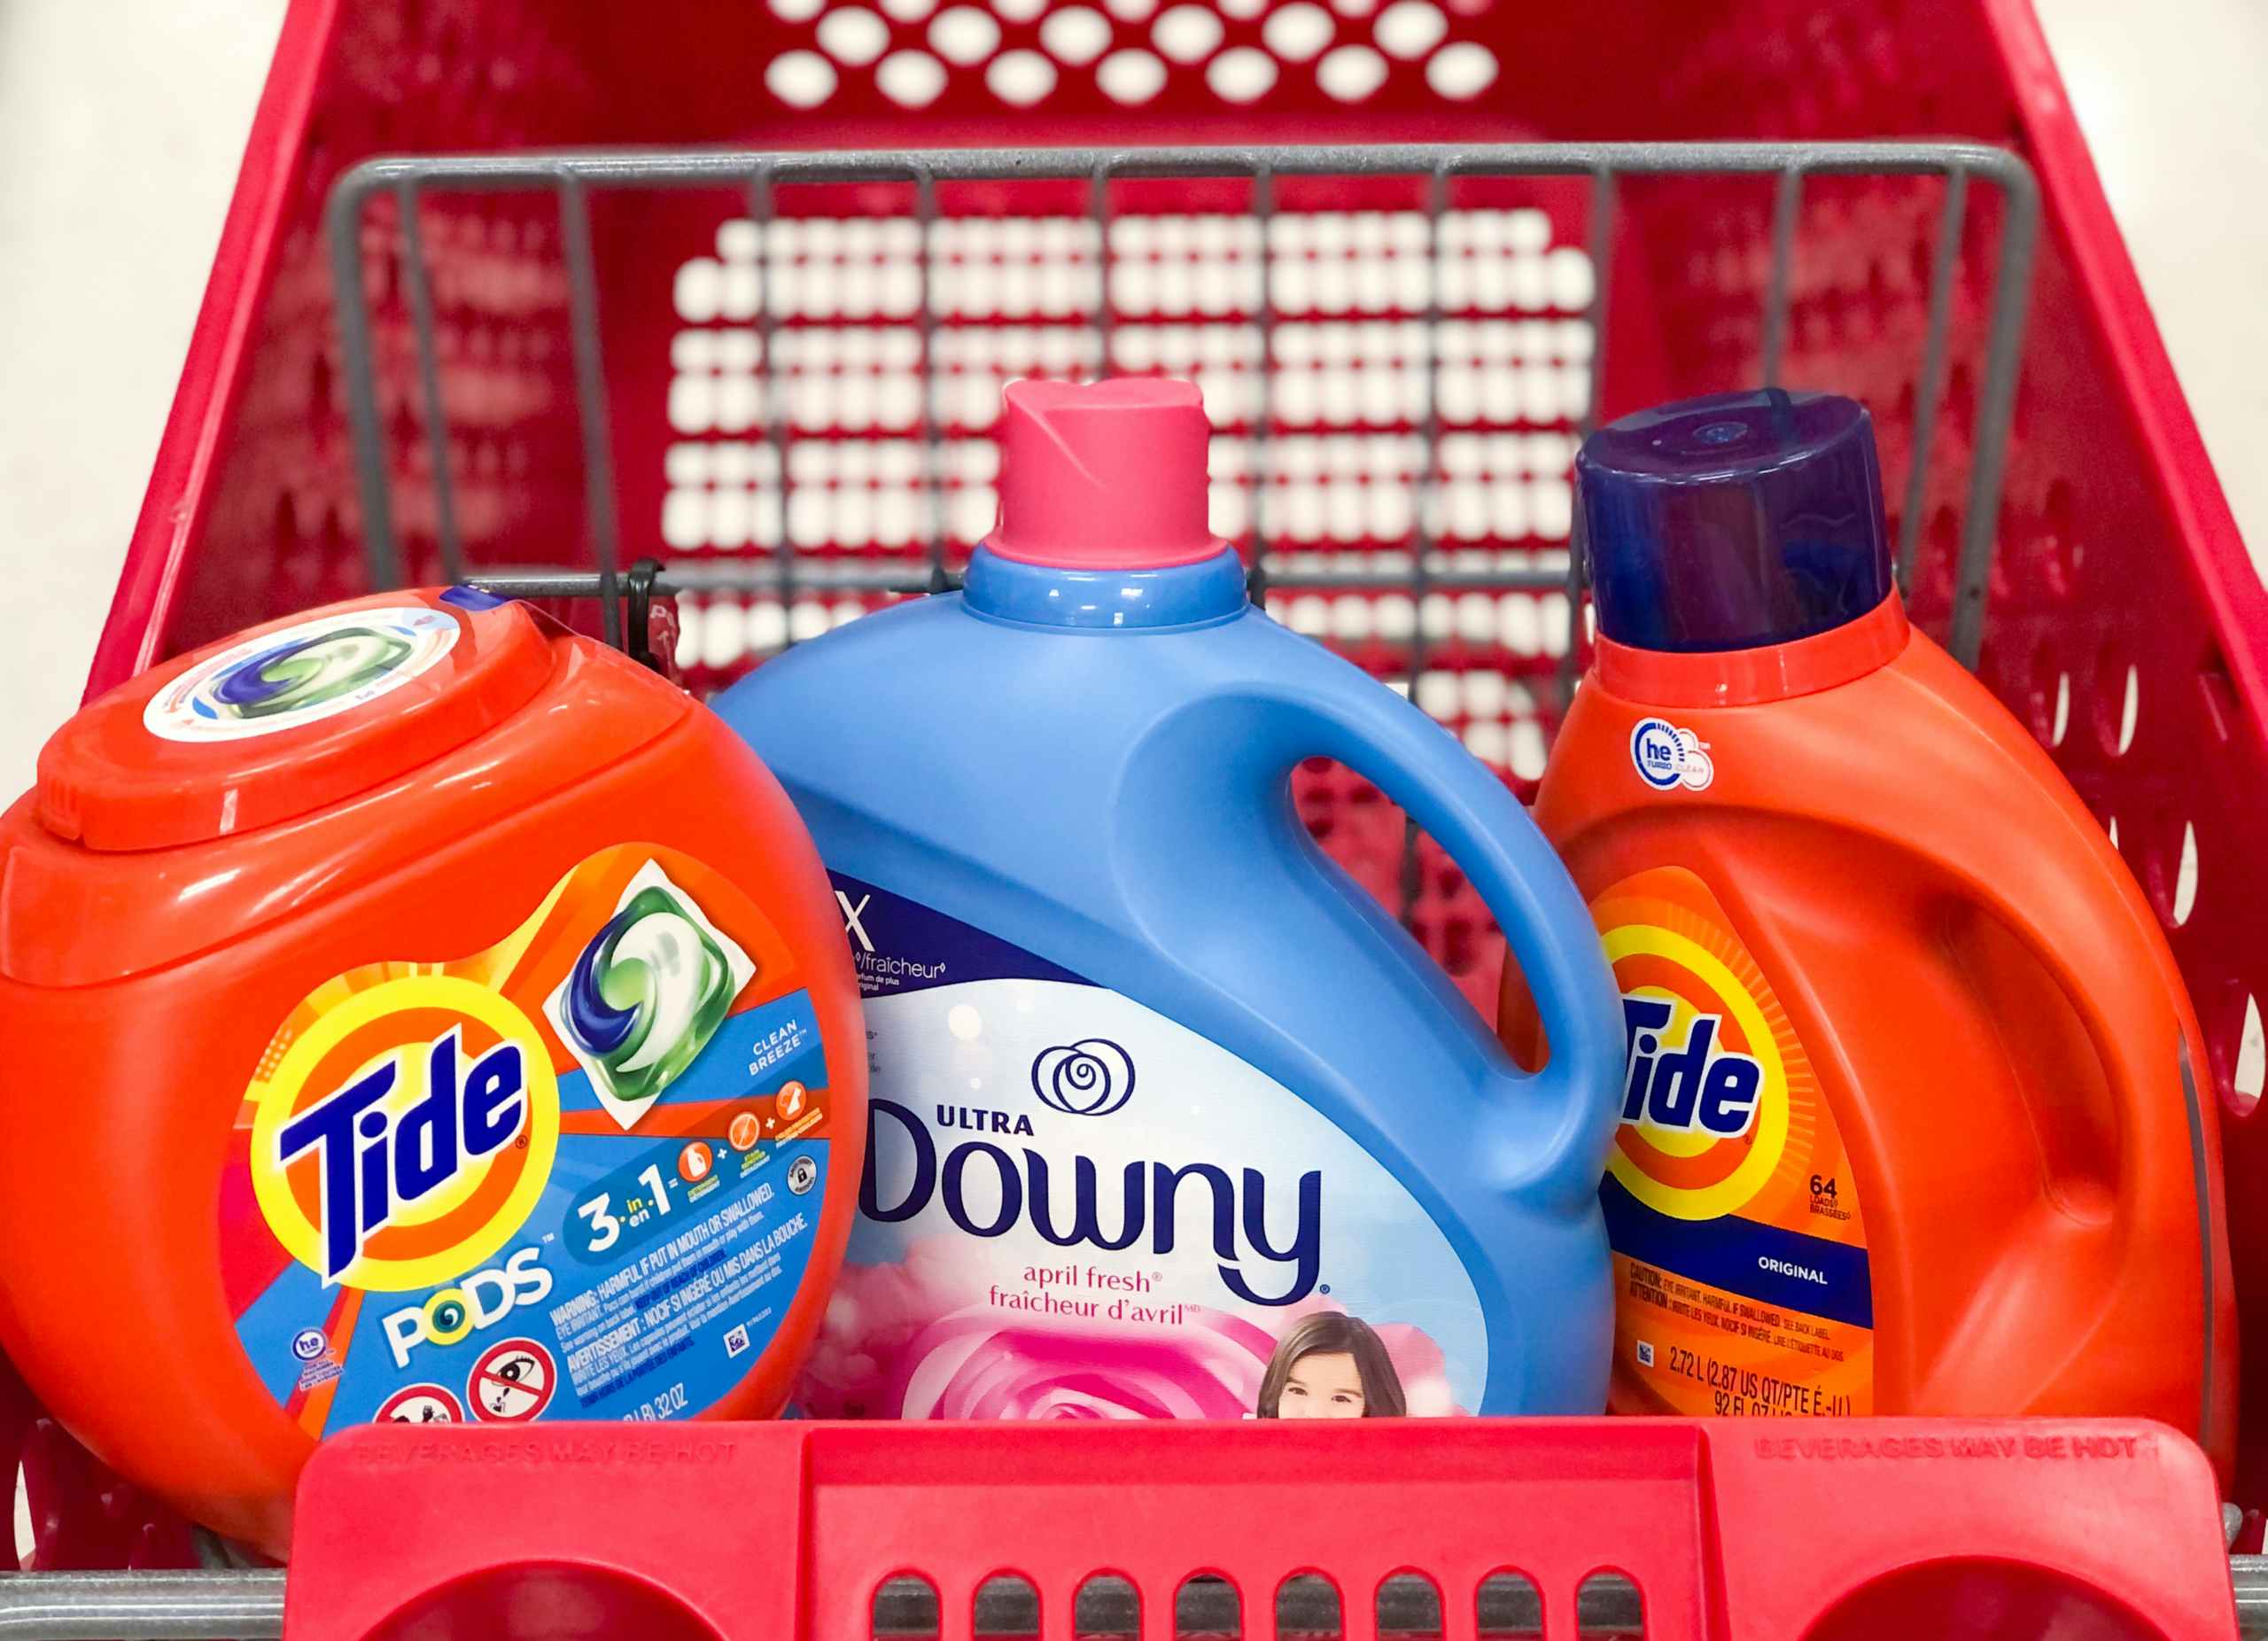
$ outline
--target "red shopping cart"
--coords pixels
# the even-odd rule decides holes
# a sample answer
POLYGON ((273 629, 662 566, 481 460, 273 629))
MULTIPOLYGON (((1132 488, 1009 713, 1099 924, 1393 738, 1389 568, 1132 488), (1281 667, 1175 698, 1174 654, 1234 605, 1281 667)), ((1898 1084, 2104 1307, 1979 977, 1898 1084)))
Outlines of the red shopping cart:
MULTIPOLYGON (((2113 835, 2165 921, 2204 1023, 2233 1175, 2263 1170, 2261 962, 2246 935, 2268 891, 2247 820, 2268 780, 2262 711, 2264 598, 2172 377, 2035 25, 2020 0, 1766 0, 1732 13, 1637 0, 1547 9, 1474 0, 775 0, 742 5, 299 0, 291 9, 91 688, 221 632, 396 577, 519 576, 532 593, 610 583, 650 558, 683 626, 671 642, 696 688, 902 592, 944 583, 989 518, 990 406, 1010 374, 1162 369, 1197 375, 1218 424, 1216 523, 1246 543, 1274 611, 1407 688, 1517 785, 1534 779, 1583 649, 1565 467, 1584 427, 1633 403, 1769 378, 1858 393, 1875 409, 1909 598, 2047 743, 2113 835)), ((1325 844, 1404 916, 1476 998, 1494 995, 1494 933, 1451 865, 1341 770, 1304 774, 1301 808, 1325 844)), ((38 1567, 177 1563, 188 1542, 27 1412, 25 1474, 38 1567)), ((2229 1204, 2241 1295, 2268 1295, 2268 1209, 2240 1186, 2229 1204)))

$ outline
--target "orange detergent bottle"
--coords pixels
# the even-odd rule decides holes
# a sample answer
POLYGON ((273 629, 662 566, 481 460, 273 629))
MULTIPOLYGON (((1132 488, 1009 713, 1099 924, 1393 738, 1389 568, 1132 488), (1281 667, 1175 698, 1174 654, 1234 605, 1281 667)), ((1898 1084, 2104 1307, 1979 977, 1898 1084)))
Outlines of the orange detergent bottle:
POLYGON ((738 737, 670 683, 618 654, 481 592, 385 593, 266 626, 160 666, 92 703, 46 744, 35 789, 0 817, 0 1030, 12 1062, 0 1146, 0 1342, 55 1416, 100 1457, 209 1526, 282 1555, 294 1478, 321 1437, 359 1421, 659 1419, 776 1413, 825 1307, 854 1213, 865 1132, 866 1056, 843 927, 813 846, 779 786, 738 737))
MULTIPOLYGON (((2158 922, 2112 846, 2041 749, 1984 688, 1907 621, 1892 584, 1870 421, 1851 400, 1775 390, 1698 400, 1627 417, 1594 434, 1578 458, 1578 486, 1599 624, 1596 659, 1576 695, 1543 777, 1534 814, 1588 898, 1621 988, 1628 1057, 1619 1131, 1602 1190, 1615 1263, 1617 1326, 1611 1406, 1632 1413, 2147 1414, 2195 1435, 2226 1475, 2233 1443, 2235 1326, 2219 1189, 2219 1147, 2194 1015, 2158 922)), ((1507 974, 1503 1026, 1516 1051, 1535 1043, 1518 976, 1507 974)))

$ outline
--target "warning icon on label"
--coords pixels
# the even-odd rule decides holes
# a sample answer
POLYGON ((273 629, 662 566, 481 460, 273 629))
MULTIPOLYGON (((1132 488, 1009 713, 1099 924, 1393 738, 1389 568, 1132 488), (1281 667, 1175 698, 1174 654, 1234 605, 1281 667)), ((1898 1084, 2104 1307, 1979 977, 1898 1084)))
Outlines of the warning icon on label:
POLYGON ((539 1417, 550 1404, 557 1385, 556 1365, 549 1351, 531 1338, 512 1338, 488 1349, 476 1362, 467 1381, 467 1397, 479 1419, 500 1422, 527 1422, 539 1417))
POLYGON ((463 1421, 465 1416, 462 1405, 452 1390, 434 1383, 415 1383, 400 1388, 383 1402, 374 1415, 374 1422, 400 1422, 409 1424, 427 1424, 463 1421))

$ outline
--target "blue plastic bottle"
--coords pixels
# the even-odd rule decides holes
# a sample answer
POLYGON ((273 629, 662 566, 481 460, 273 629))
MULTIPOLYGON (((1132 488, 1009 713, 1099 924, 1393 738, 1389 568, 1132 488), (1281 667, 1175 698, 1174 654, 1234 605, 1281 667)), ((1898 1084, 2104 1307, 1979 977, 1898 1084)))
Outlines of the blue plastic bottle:
POLYGON ((787 786, 834 875, 866 995, 874 1112, 867 1174, 846 1271, 797 1400, 824 1416, 1210 1417, 1596 1412, 1604 1403, 1612 1329, 1609 1256, 1596 1199, 1624 1061, 1618 998, 1586 910, 1562 867, 1499 781, 1406 699, 1249 606, 1239 556, 1206 529, 1208 423, 1187 383, 1014 384, 1002 425, 1002 522, 972 559, 964 592, 907 603, 795 649, 715 703, 787 786), (1516 1068, 1438 968, 1303 831, 1290 797, 1293 766, 1320 754, 1373 780, 1448 849, 1481 891, 1538 998, 1552 1057, 1533 1076, 1516 1068))

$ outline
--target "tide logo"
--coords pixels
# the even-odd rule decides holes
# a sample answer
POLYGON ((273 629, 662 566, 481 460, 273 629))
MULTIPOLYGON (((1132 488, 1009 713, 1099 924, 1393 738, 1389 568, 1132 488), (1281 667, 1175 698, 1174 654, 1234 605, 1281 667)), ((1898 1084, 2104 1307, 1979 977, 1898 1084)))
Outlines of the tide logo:
POLYGON ((1622 992, 1627 1057, 1619 1126, 1609 1160, 1609 1170, 1640 1202, 1671 1217, 1703 1221, 1741 1210, 1770 1182, 1787 1148, 1790 1105, 1782 1044, 1765 1007, 1770 997, 1758 975, 1753 987, 1715 951, 1682 932, 1633 922, 1606 930, 1603 938, 1622 992))
POLYGON ((548 1182, 558 1140, 559 1112, 555 1076, 539 1028, 511 1001, 469 978, 416 974, 383 982, 330 1003, 293 1037, 268 1081, 254 1084, 250 1163, 254 1192, 267 1222, 288 1253, 331 1284, 388 1292, 437 1287, 487 1261, 520 1229, 548 1182))
POLYGON ((1724 1021, 1720 1015, 1690 1015, 1682 1044, 1666 1044, 1666 1030, 1679 1011, 1675 999, 1626 995, 1623 999, 1627 1067, 1621 1120, 1627 1124, 1646 1123, 1658 1129, 1730 1137, 1744 1133, 1754 1120, 1764 1077, 1756 1057, 1712 1047, 1724 1021))

